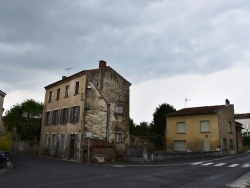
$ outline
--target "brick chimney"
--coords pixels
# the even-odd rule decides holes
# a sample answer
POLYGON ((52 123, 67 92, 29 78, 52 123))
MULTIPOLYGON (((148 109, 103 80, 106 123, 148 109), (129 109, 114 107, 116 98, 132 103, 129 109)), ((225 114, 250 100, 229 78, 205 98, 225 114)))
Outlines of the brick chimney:
POLYGON ((227 98, 225 101, 226 106, 230 105, 230 102, 227 98))
POLYGON ((99 68, 105 68, 106 66, 106 62, 104 60, 100 60, 99 63, 99 68))

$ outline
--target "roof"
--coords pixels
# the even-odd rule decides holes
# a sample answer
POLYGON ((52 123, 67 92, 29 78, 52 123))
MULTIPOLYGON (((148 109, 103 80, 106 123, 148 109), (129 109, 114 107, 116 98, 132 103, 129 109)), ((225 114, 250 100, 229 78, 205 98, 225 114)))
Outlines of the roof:
POLYGON ((173 112, 169 114, 166 115, 168 116, 174 116, 191 115, 208 114, 213 114, 217 112, 219 110, 225 107, 225 105, 218 105, 214 106, 204 106, 200 107, 186 108, 173 112))
POLYGON ((245 113, 243 114, 235 114, 235 119, 250 119, 250 113, 245 113))
POLYGON ((0 95, 3 97, 5 97, 6 93, 4 93, 4 92, 0 90, 0 95))
MULTIPOLYGON (((56 85, 63 82, 67 82, 71 80, 75 79, 75 78, 85 74, 88 73, 101 70, 101 68, 96 68, 98 69, 94 69, 84 70, 79 72, 67 77, 66 76, 62 76, 65 78, 53 83, 46 86, 45 85, 45 89, 47 89, 56 85)), ((109 66, 104 66, 111 69, 119 75, 123 79, 131 85, 131 83, 129 82, 123 77, 113 69, 109 66)))

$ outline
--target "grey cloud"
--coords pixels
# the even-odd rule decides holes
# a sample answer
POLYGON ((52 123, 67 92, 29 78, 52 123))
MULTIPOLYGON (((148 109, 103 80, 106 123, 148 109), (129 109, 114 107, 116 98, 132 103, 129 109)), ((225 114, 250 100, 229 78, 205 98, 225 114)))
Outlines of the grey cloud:
POLYGON ((35 1, 22 0, 18 1, 2 1, 0 7, 0 23, 2 27, 0 31, 0 67, 5 69, 6 73, 0 76, 0 80, 5 80, 8 75, 17 75, 17 77, 12 76, 9 82, 17 82, 30 76, 29 71, 39 70, 41 77, 53 75, 60 77, 64 71, 64 67, 73 67, 72 73, 91 68, 96 68, 100 59, 106 60, 108 64, 130 81, 134 83, 144 80, 181 74, 206 74, 235 66, 240 60, 245 61, 249 48, 247 39, 249 31, 249 21, 245 18, 248 14, 249 3, 242 1, 236 3, 232 1, 177 1, 109 1, 96 0, 84 1, 35 1))

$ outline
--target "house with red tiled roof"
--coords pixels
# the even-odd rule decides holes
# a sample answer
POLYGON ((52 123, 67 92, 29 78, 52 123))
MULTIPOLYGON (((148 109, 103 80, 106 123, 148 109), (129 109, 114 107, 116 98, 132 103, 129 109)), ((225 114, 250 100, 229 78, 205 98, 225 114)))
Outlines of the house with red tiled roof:
POLYGON ((166 132, 166 149, 169 151, 221 151, 227 153, 236 153, 238 148, 237 145, 238 142, 236 138, 236 126, 234 116, 234 105, 230 104, 230 103, 227 99, 225 105, 207 106, 189 108, 185 108, 174 112, 167 115, 166 132))
POLYGON ((243 126, 242 132, 244 136, 250 137, 250 113, 244 113, 242 114, 235 114, 235 118, 238 122, 242 123, 242 128, 243 126))
MULTIPOLYGON (((125 79, 113 69, 107 65, 105 61, 101 60, 97 69, 85 70, 68 77, 63 76, 62 79, 45 87, 45 94, 43 118, 40 141, 40 152, 66 159, 72 159, 78 161, 82 160, 84 156, 84 149, 89 141, 87 135, 92 135, 92 139, 99 140, 103 140, 103 143, 109 143, 114 146, 117 152, 125 152, 125 145, 129 143, 129 92, 131 83, 125 79)), ((110 148, 107 144, 100 144, 101 148, 106 146, 110 148)), ((101 153, 97 153, 106 156, 109 154, 101 153)), ((105 150, 99 150, 103 152, 105 150)))

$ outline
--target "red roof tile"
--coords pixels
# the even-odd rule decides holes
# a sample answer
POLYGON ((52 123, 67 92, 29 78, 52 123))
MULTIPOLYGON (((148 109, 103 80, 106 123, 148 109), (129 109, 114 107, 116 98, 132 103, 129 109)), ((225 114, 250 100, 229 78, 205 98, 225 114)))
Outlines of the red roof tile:
POLYGON ((244 114, 235 114, 235 119, 250 119, 250 113, 246 113, 244 114))
POLYGON ((218 105, 216 106, 204 106, 200 107, 186 108, 179 110, 175 112, 173 112, 169 114, 166 115, 168 116, 175 116, 190 115, 207 114, 212 114, 221 109, 225 107, 225 105, 218 105))

